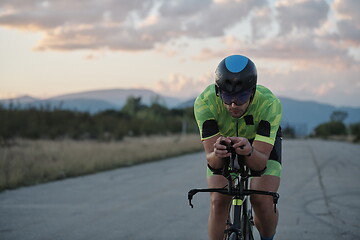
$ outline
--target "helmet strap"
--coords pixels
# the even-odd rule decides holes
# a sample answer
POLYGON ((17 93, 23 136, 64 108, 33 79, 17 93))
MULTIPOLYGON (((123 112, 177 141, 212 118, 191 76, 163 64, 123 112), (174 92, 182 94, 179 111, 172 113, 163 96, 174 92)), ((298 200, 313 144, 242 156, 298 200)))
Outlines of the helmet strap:
POLYGON ((215 86, 216 96, 219 97, 220 95, 220 90, 218 85, 216 83, 215 86))
POLYGON ((249 107, 252 102, 254 98, 256 91, 256 87, 255 89, 254 87, 253 92, 250 98, 250 102, 249 107))
POLYGON ((243 115, 245 115, 250 107, 254 98, 256 92, 256 88, 254 88, 253 91, 252 95, 251 95, 249 104, 246 110, 243 115))

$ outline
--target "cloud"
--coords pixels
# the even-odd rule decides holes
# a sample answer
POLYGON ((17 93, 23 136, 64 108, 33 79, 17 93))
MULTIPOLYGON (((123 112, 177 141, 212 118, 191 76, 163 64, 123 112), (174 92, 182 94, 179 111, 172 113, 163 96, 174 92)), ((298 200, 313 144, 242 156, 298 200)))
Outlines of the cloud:
MULTIPOLYGON (((331 103, 340 106, 357 106, 360 101, 360 83, 357 79, 360 74, 360 68, 355 68, 350 71, 345 69, 336 72, 324 71, 320 71, 315 65, 306 69, 291 69, 286 71, 282 71, 278 69, 264 67, 258 62, 258 83, 270 88, 277 96, 282 97, 296 98, 302 100, 314 100, 326 103, 331 103)), ((170 74, 167 79, 158 81, 153 89, 157 92, 165 95, 183 99, 187 99, 195 97, 207 86, 213 83, 214 79, 213 72, 214 69, 210 69, 209 73, 203 75, 197 78, 193 78, 182 74, 174 73, 170 74)))
POLYGON ((54 1, 18 0, 18 1, 5 0, 0 3, 0 9, 2 9, 2 13, 0 13, 0 25, 16 28, 28 28, 34 26, 43 31, 50 31, 60 27, 75 27, 79 25, 89 25, 97 24, 103 21, 104 15, 110 11, 112 14, 112 19, 120 24, 125 21, 129 12, 139 9, 142 10, 142 0, 126 1, 106 1, 101 3, 101 4, 95 1, 70 1, 70 0, 54 1))
POLYGON ((285 73, 274 73, 272 69, 264 68, 259 68, 258 79, 258 83, 268 87, 276 94, 279 96, 293 98, 295 95, 297 99, 306 100, 314 100, 326 103, 331 103, 340 106, 358 106, 358 102, 360 102, 360 85, 358 80, 357 80, 360 73, 360 67, 351 71, 345 70, 334 72, 319 71, 317 67, 313 67, 308 69, 295 69, 285 73))
POLYGON ((338 39, 346 43, 351 46, 360 47, 360 16, 359 12, 360 6, 360 1, 354 0, 336 0, 333 5, 334 10, 338 19, 337 24, 338 31, 337 38, 338 39))
MULTIPOLYGON (((153 50, 167 56, 180 57, 180 61, 219 61, 227 55, 237 53, 249 56, 257 65, 262 77, 277 89, 280 93, 307 98, 317 95, 334 102, 333 97, 342 94, 348 99, 353 98, 359 100, 360 93, 358 77, 360 73, 360 0, 279 0, 275 1, 263 0, 170 0, 119 0, 93 1, 81 0, 77 1, 65 0, 52 1, 40 0, 1 0, 0 5, 0 27, 43 33, 43 38, 36 45, 36 50, 55 50, 68 51, 86 49, 97 50, 85 58, 90 60, 101 57, 104 51, 136 51, 153 50)), ((165 79, 159 80, 156 85, 156 90, 176 96, 180 93, 185 96, 197 95, 206 85, 213 82, 210 73, 197 78, 174 73, 165 79)))
POLYGON ((280 1, 276 4, 277 17, 280 27, 280 35, 286 34, 291 32, 295 30, 304 30, 317 28, 326 20, 329 11, 329 7, 325 0, 296 0, 292 1, 288 0, 280 1))
POLYGON ((254 14, 252 18, 251 17, 252 35, 252 41, 255 42, 259 39, 263 39, 265 37, 269 34, 269 30, 273 21, 273 13, 270 7, 268 6, 264 6, 264 7, 254 10, 254 14))
POLYGON ((197 38, 220 36, 224 35, 226 29, 244 20, 252 9, 266 4, 266 0, 242 1, 222 1, 200 0, 195 1, 185 0, 170 1, 162 0, 142 0, 122 1, 110 0, 101 2, 93 1, 72 1, 68 0, 56 1, 18 0, 18 1, 5 0, 0 3, 0 26, 31 31, 40 31, 44 33, 44 38, 38 45, 37 49, 41 50, 50 49, 63 50, 108 48, 115 50, 141 50, 152 49, 158 44, 165 43, 182 37, 197 38))
POLYGON ((306 41, 307 38, 305 34, 302 39, 292 39, 291 37, 269 41, 264 41, 260 44, 253 46, 235 38, 227 39, 234 47, 227 46, 223 49, 216 50, 204 49, 197 55, 197 59, 204 59, 215 58, 219 61, 227 55, 235 53, 240 53, 248 56, 254 60, 258 70, 258 83, 267 86, 279 96, 299 99, 304 100, 314 100, 339 106, 359 106, 360 98, 360 67, 359 63, 347 54, 346 50, 330 47, 329 45, 313 44, 313 41, 306 41))
MULTIPOLYGON (((330 7, 325 0, 294 0, 279 0, 272 9, 267 0, 242 1, 238 0, 175 0, 171 1, 161 0, 134 0, 130 1, 122 0, 110 0, 101 2, 93 1, 77 1, 63 0, 59 1, 17 0, 3 0, 0 4, 0 26, 38 32, 42 32, 44 37, 35 48, 39 50, 48 50, 105 49, 130 51, 155 49, 159 46, 169 44, 173 41, 185 38, 190 39, 204 39, 218 37, 229 37, 228 30, 240 23, 250 19, 251 29, 251 44, 274 41, 279 48, 279 41, 269 34, 278 30, 278 37, 289 39, 289 35, 296 37, 300 33, 300 39, 305 40, 302 36, 312 37, 306 40, 325 41, 325 45, 334 44, 339 48, 346 49, 350 46, 358 47, 360 40, 360 15, 357 10, 360 3, 356 0, 336 0, 330 7), (327 32, 315 35, 315 30, 319 30, 329 22, 330 11, 334 12, 337 18, 336 32, 327 32)), ((244 39, 244 33, 238 32, 244 39)), ((304 41, 305 47, 310 45, 304 41)))
POLYGON ((248 57, 265 62, 265 65, 272 66, 277 64, 281 66, 285 64, 290 68, 305 69, 315 66, 319 67, 319 71, 335 71, 343 69, 351 69, 358 66, 359 64, 353 57, 349 55, 347 49, 335 47, 328 41, 320 36, 310 32, 299 34, 295 36, 287 36, 280 38, 271 38, 260 40, 255 43, 244 41, 233 36, 224 38, 223 41, 223 48, 217 49, 204 48, 193 58, 197 60, 203 60, 213 58, 221 59, 228 55, 236 53, 248 56, 248 57))
POLYGON ((212 83, 214 78, 212 73, 205 74, 196 79, 181 74, 173 73, 168 76, 167 80, 162 80, 158 81, 155 85, 155 91, 165 95, 171 96, 184 99, 188 99, 196 96, 207 86, 212 83))
POLYGON ((253 59, 258 68, 259 76, 259 83, 269 87, 281 96, 296 97, 305 100, 317 99, 323 102, 330 102, 339 105, 350 105, 357 106, 360 101, 360 83, 359 79, 360 71, 359 59, 355 58, 351 53, 350 48, 356 46, 359 40, 357 27, 360 14, 354 10, 359 1, 348 2, 336 1, 330 8, 324 2, 318 1, 281 1, 281 4, 276 6, 274 10, 279 15, 275 16, 272 10, 266 7, 257 9, 251 17, 252 31, 253 35, 251 41, 236 33, 223 37, 221 41, 221 47, 215 48, 205 47, 193 58, 200 61, 210 59, 215 59, 219 61, 227 55, 236 53, 245 55, 253 59), (317 5, 316 9, 319 9, 319 14, 305 8, 305 6, 310 7, 311 4, 317 5), (306 19, 302 19, 295 15, 289 13, 298 9, 306 19), (330 10, 339 16, 335 20, 331 19, 330 10), (273 35, 266 34, 266 30, 271 31, 279 31, 273 35), (343 4, 348 4, 345 9, 343 4), (345 23, 349 24, 346 28, 345 23))
POLYGON ((252 37, 250 41, 241 34, 233 33, 222 38, 222 48, 213 48, 205 47, 193 58, 197 60, 203 60, 213 58, 220 59, 230 54, 239 53, 264 62, 269 66, 285 66, 283 72, 287 72, 290 69, 309 69, 315 66, 319 68, 319 71, 326 71, 335 72, 339 70, 345 70, 358 69, 359 61, 355 56, 360 54, 360 49, 351 49, 351 47, 356 47, 360 40, 360 30, 356 28, 360 23, 360 14, 354 10, 359 5, 360 1, 354 0, 336 1, 330 6, 324 1, 297 0, 295 1, 278 1, 274 9, 267 6, 255 9, 250 17, 250 21, 252 29, 252 37), (330 11, 339 16, 335 22, 336 29, 331 27, 333 19, 330 11), (277 31, 277 34, 269 34, 267 33, 277 31))
POLYGON ((164 1, 161 6, 160 5, 159 11, 162 16, 171 18, 172 17, 183 17, 196 15, 198 12, 208 8, 211 7, 212 1, 210 0, 199 0, 195 1, 189 0, 184 0, 180 1, 164 1))

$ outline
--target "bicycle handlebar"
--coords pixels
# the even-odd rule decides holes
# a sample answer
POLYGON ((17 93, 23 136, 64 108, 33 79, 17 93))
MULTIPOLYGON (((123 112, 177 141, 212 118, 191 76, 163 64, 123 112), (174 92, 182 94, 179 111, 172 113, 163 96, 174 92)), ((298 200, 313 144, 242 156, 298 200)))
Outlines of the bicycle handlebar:
MULTIPOLYGON (((232 186, 233 179, 231 179, 231 173, 240 173, 241 179, 246 179, 254 175, 249 174, 249 170, 245 168, 244 157, 236 154, 235 150, 232 146, 225 143, 224 141, 220 143, 227 147, 227 151, 231 153, 231 157, 224 158, 224 166, 222 171, 222 175, 228 180, 228 188, 218 188, 196 189, 191 189, 188 193, 188 197, 189 205, 193 208, 192 200, 194 195, 200 192, 216 192, 227 195, 236 196, 248 196, 254 194, 265 195, 273 196, 274 210, 276 214, 276 206, 278 202, 280 195, 276 192, 253 190, 246 190, 240 187, 237 188, 232 186), (235 162, 237 156, 238 158, 239 169, 235 169, 235 162)), ((245 146, 240 146, 243 147, 245 146)))
POLYGON ((206 189, 191 189, 188 193, 188 198, 189 204, 192 208, 194 207, 192 203, 193 196, 199 192, 215 192, 220 193, 226 195, 234 196, 241 195, 248 196, 253 194, 264 195, 272 196, 273 198, 274 208, 275 214, 276 212, 276 206, 278 202, 278 200, 280 196, 278 193, 274 192, 267 191, 253 190, 240 190, 236 188, 233 188, 231 193, 227 190, 229 189, 221 188, 208 188, 206 189))

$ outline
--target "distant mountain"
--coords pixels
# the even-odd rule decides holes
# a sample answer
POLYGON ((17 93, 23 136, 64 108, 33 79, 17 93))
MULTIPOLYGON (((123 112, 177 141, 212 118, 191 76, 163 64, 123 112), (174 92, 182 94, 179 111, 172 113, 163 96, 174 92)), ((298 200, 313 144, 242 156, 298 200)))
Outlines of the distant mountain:
POLYGON ((93 113, 109 109, 114 109, 118 110, 122 108, 130 96, 135 97, 141 97, 141 103, 148 105, 154 101, 158 101, 161 104, 169 108, 173 108, 180 104, 181 100, 174 98, 162 96, 152 91, 143 89, 109 89, 105 90, 89 91, 69 94, 61 95, 42 100, 26 96, 10 99, 0 100, 0 104, 1 104, 7 107, 11 105, 18 108, 41 107, 56 108, 74 110, 93 113))
POLYGON ((172 108, 181 102, 175 98, 161 96, 161 95, 150 90, 142 89, 109 89, 107 90, 101 90, 89 91, 77 93, 62 95, 51 98, 48 100, 60 100, 62 101, 78 99, 88 99, 105 101, 110 103, 120 108, 125 104, 127 99, 131 96, 136 97, 141 97, 142 103, 145 104, 149 104, 156 99, 160 101, 160 103, 170 108, 172 108))
POLYGON ((70 110, 82 112, 96 113, 102 111, 109 109, 114 109, 119 110, 121 109, 117 106, 106 101, 94 99, 87 99, 83 98, 85 99, 71 99, 63 100, 59 99, 57 100, 51 99, 39 101, 37 101, 31 104, 33 106, 38 108, 42 107, 46 107, 48 106, 51 108, 65 109, 70 110))
MULTIPOLYGON (((330 121, 330 115, 335 111, 343 111, 348 113, 348 115, 344 122, 345 124, 349 124, 357 122, 360 122, 360 108, 342 107, 336 107, 331 105, 323 104, 312 101, 301 101, 288 98, 280 97, 280 100, 282 104, 283 111, 282 122, 282 126, 290 125, 291 127, 295 128, 296 133, 301 136, 310 134, 316 126, 322 123, 330 121)), ((193 106, 195 98, 182 103, 177 107, 182 108, 193 106)))
POLYGON ((282 125, 286 125, 288 124, 295 128, 299 135, 305 135, 311 133, 315 127, 322 123, 330 121, 331 114, 335 111, 343 111, 348 113, 348 115, 344 122, 346 124, 360 122, 360 108, 340 107, 336 107, 331 105, 318 103, 313 101, 300 101, 288 98, 280 97, 282 105, 283 111, 282 125))
MULTIPOLYGON (((129 96, 141 97, 142 103, 148 105, 155 100, 170 108, 184 108, 193 106, 194 99, 183 101, 175 98, 165 97, 153 91, 142 89, 110 89, 108 90, 103 90, 82 92, 57 96, 47 99, 40 100, 29 96, 25 96, 13 99, 0 100, 0 104, 6 107, 10 104, 18 108, 37 107, 47 107, 51 109, 56 108, 83 111, 93 113, 109 109, 120 110, 123 106, 129 96)), ((331 113, 335 111, 343 111, 348 113, 348 117, 345 119, 345 123, 348 124, 356 122, 360 122, 360 108, 344 107, 336 107, 331 105, 318 103, 313 101, 301 101, 288 98, 280 97, 283 108, 283 113, 282 126, 290 125, 295 128, 298 135, 307 135, 319 124, 329 121, 331 113)))
POLYGON ((26 95, 15 98, 7 99, 0 100, 0 103, 3 104, 8 104, 10 103, 18 105, 33 103, 34 102, 39 100, 41 99, 34 98, 30 96, 26 95))
POLYGON ((178 109, 184 108, 193 107, 195 100, 195 98, 188 100, 177 105, 176 108, 180 108, 178 109))

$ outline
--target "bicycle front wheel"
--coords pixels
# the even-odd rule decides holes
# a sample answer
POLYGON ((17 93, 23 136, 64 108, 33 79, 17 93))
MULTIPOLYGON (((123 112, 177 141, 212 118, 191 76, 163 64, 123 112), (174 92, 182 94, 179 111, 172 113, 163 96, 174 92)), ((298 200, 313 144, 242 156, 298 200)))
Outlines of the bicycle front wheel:
POLYGON ((253 226, 254 226, 252 218, 252 213, 251 206, 249 210, 248 207, 248 202, 246 202, 243 207, 244 207, 243 211, 242 220, 242 229, 243 239, 246 240, 254 240, 253 233, 253 226))
POLYGON ((233 234, 232 232, 228 239, 229 240, 240 240, 240 238, 237 233, 233 232, 233 234))

